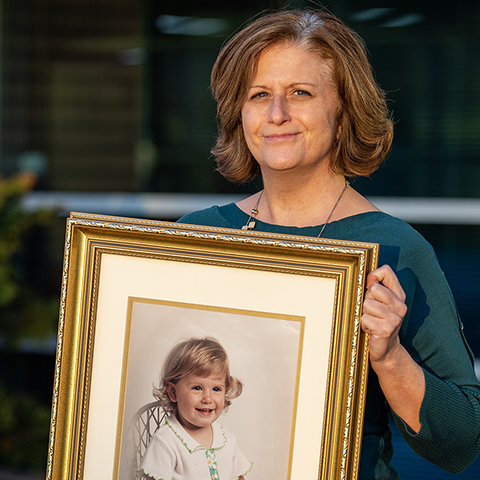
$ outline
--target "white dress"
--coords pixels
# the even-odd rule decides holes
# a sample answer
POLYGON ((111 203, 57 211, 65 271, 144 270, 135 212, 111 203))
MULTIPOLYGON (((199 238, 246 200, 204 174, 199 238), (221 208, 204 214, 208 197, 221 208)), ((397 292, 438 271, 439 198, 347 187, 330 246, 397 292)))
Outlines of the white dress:
POLYGON ((170 415, 152 438, 139 468, 140 472, 157 480, 235 480, 240 476, 244 476, 250 471, 252 464, 245 457, 239 448, 234 435, 217 422, 212 423, 213 433, 213 440, 212 447, 208 449, 197 442, 185 431, 174 415, 170 415))

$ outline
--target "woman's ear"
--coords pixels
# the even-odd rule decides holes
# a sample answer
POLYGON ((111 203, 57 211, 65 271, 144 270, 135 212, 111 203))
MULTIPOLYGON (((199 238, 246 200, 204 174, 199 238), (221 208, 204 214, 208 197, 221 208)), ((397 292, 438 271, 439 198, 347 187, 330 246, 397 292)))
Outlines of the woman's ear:
POLYGON ((175 385, 171 382, 167 382, 167 386, 166 384, 167 389, 167 393, 170 400, 171 401, 175 403, 177 402, 176 392, 175 385))

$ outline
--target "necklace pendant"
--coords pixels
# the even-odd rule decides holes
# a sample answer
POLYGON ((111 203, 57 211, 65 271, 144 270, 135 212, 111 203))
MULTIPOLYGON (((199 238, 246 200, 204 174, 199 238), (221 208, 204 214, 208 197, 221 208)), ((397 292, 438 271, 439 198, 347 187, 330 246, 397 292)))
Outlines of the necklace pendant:
POLYGON ((263 194, 263 190, 259 196, 257 200, 256 205, 251 209, 251 213, 248 219, 246 225, 242 226, 242 230, 251 230, 255 229, 256 223, 252 218, 256 217, 258 213, 258 207, 263 194))
POLYGON ((254 221, 250 221, 250 222, 243 226, 242 227, 243 230, 253 230, 255 228, 256 224, 256 222, 254 221))

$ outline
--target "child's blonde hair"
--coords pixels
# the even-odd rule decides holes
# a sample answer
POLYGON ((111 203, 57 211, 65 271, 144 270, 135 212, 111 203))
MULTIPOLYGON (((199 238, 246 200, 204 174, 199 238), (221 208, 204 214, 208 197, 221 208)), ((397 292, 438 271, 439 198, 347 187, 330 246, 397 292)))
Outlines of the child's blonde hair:
POLYGON ((176 414, 177 404, 170 400, 167 390, 167 384, 170 383, 176 384, 179 380, 190 374, 201 376, 209 376, 213 374, 225 375, 225 385, 226 389, 224 410, 231 404, 231 401, 242 393, 243 387, 242 383, 236 378, 230 375, 230 371, 228 357, 226 352, 222 345, 215 339, 211 337, 205 337, 203 338, 191 338, 175 345, 169 353, 165 361, 162 371, 158 388, 154 386, 153 393, 154 397, 159 400, 165 412, 176 414))

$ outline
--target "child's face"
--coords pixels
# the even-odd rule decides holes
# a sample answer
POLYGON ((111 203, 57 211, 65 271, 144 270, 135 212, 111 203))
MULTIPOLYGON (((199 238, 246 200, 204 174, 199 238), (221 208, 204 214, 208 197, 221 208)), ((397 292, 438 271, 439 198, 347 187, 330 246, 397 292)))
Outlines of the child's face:
POLYGON ((212 423, 221 415, 225 404, 225 375, 214 374, 206 377, 202 377, 192 374, 180 379, 176 384, 168 383, 168 393, 171 401, 177 403, 177 418, 187 431, 196 431, 200 429, 209 428, 212 423))

